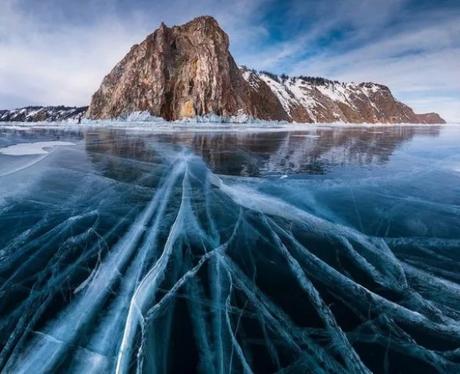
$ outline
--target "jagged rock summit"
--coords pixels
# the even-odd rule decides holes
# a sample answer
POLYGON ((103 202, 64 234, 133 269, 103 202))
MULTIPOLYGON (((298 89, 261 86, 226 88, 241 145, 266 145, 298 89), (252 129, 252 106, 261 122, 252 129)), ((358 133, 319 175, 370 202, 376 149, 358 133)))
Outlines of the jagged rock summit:
POLYGON ((244 114, 256 118, 268 120, 283 120, 297 122, 330 122, 337 121, 361 123, 445 123, 437 113, 415 114, 412 109, 396 100, 387 87, 372 83, 351 84, 315 78, 279 76, 238 67, 229 51, 229 38, 213 17, 201 16, 181 26, 167 27, 164 23, 141 43, 133 46, 129 52, 104 79, 99 89, 93 96, 87 115, 93 119, 107 119, 119 117, 137 111, 145 111, 168 120, 176 120, 210 114, 228 117, 244 114))
POLYGON ((230 116, 244 113, 266 119, 288 119, 279 102, 273 95, 268 87, 264 87, 268 96, 266 100, 254 94, 229 52, 229 40, 227 35, 219 26, 214 18, 203 16, 181 26, 168 27, 164 24, 140 44, 133 46, 129 52, 104 79, 100 88, 94 95, 88 111, 89 117, 101 119, 112 118, 135 111, 148 111, 153 115, 162 117, 168 120, 174 120, 212 113, 222 116, 230 116))

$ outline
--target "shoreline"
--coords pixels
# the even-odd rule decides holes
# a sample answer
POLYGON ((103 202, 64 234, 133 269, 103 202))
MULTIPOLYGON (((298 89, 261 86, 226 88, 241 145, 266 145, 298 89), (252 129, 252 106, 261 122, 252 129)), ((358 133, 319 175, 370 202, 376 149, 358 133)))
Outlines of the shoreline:
POLYGON ((83 121, 79 124, 72 121, 52 122, 4 122, 0 123, 0 128, 23 130, 36 129, 52 129, 73 130, 96 129, 104 128, 135 131, 158 132, 249 132, 265 132, 304 131, 320 129, 337 128, 355 129, 364 128, 380 128, 429 127, 451 127, 460 126, 460 123, 430 124, 400 123, 401 124, 379 123, 293 123, 269 122, 254 123, 220 122, 202 122, 180 121, 175 122, 145 121, 115 121, 83 121))

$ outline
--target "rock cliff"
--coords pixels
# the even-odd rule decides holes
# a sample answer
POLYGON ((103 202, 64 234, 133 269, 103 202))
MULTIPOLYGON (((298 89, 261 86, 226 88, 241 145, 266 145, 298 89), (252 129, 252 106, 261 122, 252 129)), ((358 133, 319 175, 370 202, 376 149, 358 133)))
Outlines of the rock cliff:
POLYGON ((93 96, 88 112, 90 118, 104 119, 116 117, 134 111, 148 111, 153 115, 162 117, 168 120, 173 120, 203 115, 211 113, 222 116, 231 116, 244 113, 266 119, 288 119, 279 102, 273 95, 268 87, 262 87, 260 95, 256 94, 244 79, 242 74, 229 52, 229 41, 227 35, 212 17, 199 17, 184 25, 169 28, 163 24, 140 44, 133 46, 129 52, 104 79, 100 88, 93 96))

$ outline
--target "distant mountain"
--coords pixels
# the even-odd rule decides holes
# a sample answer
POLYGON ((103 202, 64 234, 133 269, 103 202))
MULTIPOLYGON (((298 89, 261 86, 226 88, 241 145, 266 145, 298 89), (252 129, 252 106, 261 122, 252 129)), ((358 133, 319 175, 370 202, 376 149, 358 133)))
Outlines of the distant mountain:
POLYGON ((0 110, 0 122, 36 122, 45 121, 49 122, 54 121, 77 120, 86 113, 88 107, 77 107, 55 106, 31 106, 27 107, 11 110, 0 110))
POLYGON ((117 117, 136 111, 148 111, 152 115, 174 120, 209 114, 214 114, 226 117, 243 114, 262 119, 301 122, 333 122, 337 121, 361 123, 445 123, 437 113, 415 114, 411 108, 395 99, 388 87, 373 83, 342 83, 321 78, 277 76, 266 72, 258 72, 237 66, 229 51, 229 38, 212 17, 202 16, 180 26, 168 27, 163 24, 138 45, 134 45, 129 52, 104 79, 99 89, 93 96, 88 112, 89 118, 104 119, 117 117))

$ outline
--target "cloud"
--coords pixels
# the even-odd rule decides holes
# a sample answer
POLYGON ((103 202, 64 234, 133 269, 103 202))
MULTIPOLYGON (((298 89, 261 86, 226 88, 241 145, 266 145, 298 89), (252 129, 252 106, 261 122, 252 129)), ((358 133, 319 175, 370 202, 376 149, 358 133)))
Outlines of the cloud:
POLYGON ((113 17, 102 17, 99 23, 86 27, 80 24, 62 23, 50 26, 33 17, 30 13, 19 6, 19 1, 7 1, 0 18, 0 56, 0 98, 4 99, 11 95, 11 101, 1 102, 2 106, 10 106, 30 104, 51 104, 82 105, 88 103, 91 94, 97 87, 107 70, 126 53, 127 48, 146 33, 142 26, 130 26, 113 17))
POLYGON ((460 7, 452 5, 446 1, 438 1, 445 6, 437 7, 419 0, 417 8, 410 0, 395 0, 380 2, 358 0, 342 1, 332 0, 312 8, 305 5, 306 1, 293 1, 284 16, 290 20, 285 23, 292 25, 291 18, 296 16, 302 20, 297 31, 292 29, 286 39, 265 49, 257 55, 248 57, 252 64, 262 69, 297 75, 323 76, 344 81, 375 81, 388 85, 398 99, 407 103, 419 111, 438 111, 449 121, 460 121, 457 110, 453 106, 457 106, 460 93, 460 7), (433 106, 420 104, 422 99, 432 99, 433 106))

